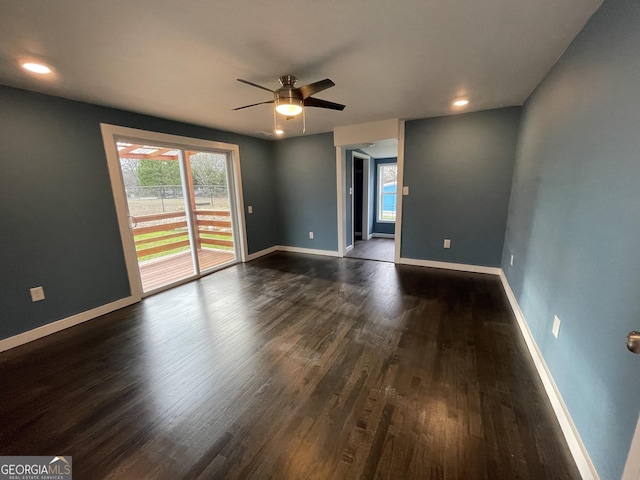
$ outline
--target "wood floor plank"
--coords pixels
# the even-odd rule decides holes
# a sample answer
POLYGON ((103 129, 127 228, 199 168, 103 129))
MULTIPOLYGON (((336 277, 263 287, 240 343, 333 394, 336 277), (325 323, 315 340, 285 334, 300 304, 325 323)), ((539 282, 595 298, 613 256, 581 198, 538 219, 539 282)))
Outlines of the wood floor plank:
POLYGON ((383 479, 575 479, 579 476, 497 277, 360 260, 277 253, 220 272, 145 299, 141 303, 0 354, 0 455, 39 455, 64 454, 72 456, 76 478, 116 479, 383 479))

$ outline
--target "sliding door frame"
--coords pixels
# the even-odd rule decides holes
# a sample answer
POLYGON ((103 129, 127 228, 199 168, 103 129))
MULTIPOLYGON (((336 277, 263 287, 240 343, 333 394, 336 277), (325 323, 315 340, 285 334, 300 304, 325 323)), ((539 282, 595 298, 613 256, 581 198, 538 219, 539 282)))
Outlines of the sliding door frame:
POLYGON ((129 138, 156 144, 170 145, 182 150, 197 150, 217 152, 223 152, 229 156, 231 168, 227 170, 230 188, 230 208, 237 231, 236 262, 246 262, 247 254, 247 239, 241 176, 239 149, 238 145, 180 136, 101 123, 100 124, 118 222, 132 298, 135 303, 143 298, 143 291, 138 266, 138 262, 134 241, 130 231, 126 195, 116 143, 119 139, 129 138))

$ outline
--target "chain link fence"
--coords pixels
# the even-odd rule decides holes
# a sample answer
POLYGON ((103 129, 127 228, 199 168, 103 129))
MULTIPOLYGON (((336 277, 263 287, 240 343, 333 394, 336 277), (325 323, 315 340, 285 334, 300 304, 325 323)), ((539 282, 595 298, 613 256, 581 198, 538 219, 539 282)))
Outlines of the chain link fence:
MULTIPOLYGON (((184 188, 180 185, 160 185, 158 186, 130 186, 125 188, 131 215, 147 215, 164 212, 185 211, 184 188)), ((206 209, 229 210, 229 192, 226 184, 216 186, 194 186, 194 199, 196 208, 206 209)))

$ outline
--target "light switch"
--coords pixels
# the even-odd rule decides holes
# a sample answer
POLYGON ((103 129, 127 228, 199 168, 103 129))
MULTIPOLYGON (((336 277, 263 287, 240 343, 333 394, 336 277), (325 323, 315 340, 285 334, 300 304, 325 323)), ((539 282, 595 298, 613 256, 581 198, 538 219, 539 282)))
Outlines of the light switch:
POLYGON ((403 186, 403 196, 405 196, 409 195, 409 186, 403 186))
POLYGON ((253 209, 252 206, 248 206, 248 213, 251 214, 253 213, 253 209))

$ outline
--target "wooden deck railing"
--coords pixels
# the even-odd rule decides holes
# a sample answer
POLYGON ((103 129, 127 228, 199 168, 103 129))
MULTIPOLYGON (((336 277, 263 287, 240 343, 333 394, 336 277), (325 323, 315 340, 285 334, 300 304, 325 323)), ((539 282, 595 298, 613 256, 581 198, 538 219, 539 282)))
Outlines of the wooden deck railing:
MULTIPOLYGON (((182 211, 131 217, 137 253, 138 258, 169 252, 176 249, 189 246, 186 212, 182 211), (147 238, 140 238, 138 236, 158 232, 163 233, 147 238), (145 245, 154 244, 162 241, 161 245, 156 245, 145 248, 145 245), (175 220, 165 223, 157 223, 167 220, 175 220)), ((196 225, 195 231, 197 248, 221 247, 226 250, 234 246, 230 210, 194 210, 196 225), (214 236, 223 238, 210 238, 214 236)))

